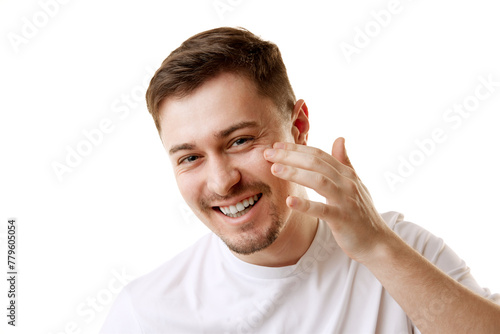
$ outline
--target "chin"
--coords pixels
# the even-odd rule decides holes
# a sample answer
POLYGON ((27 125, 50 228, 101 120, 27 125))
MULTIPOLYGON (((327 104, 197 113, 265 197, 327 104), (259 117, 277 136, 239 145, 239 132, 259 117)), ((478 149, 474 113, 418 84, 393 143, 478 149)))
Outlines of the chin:
POLYGON ((263 230, 255 225, 255 221, 250 223, 240 229, 235 236, 231 237, 219 234, 219 236, 229 249, 237 254, 246 255, 252 254, 265 249, 274 243, 279 236, 284 224, 284 220, 273 217, 271 226, 263 230))

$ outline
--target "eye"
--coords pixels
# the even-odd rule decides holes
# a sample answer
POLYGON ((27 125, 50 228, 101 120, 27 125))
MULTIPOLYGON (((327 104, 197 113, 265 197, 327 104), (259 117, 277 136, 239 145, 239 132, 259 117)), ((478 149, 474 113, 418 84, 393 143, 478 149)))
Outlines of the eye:
POLYGON ((178 163, 180 164, 187 163, 192 163, 196 161, 196 160, 200 157, 195 155, 191 155, 180 159, 178 163))
POLYGON ((240 138, 234 141, 231 146, 240 146, 246 143, 247 142, 252 140, 252 138, 244 137, 245 138, 240 138))

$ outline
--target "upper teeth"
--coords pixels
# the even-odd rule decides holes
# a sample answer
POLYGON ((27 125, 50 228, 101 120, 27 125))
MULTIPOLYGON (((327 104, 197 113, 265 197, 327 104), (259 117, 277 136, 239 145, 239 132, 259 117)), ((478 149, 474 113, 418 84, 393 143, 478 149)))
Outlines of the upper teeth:
POLYGON ((257 202, 259 198, 258 195, 254 195, 242 201, 230 206, 226 207, 220 207, 220 209, 225 215, 229 215, 231 216, 237 214, 237 213, 242 211, 246 208, 252 205, 256 202, 257 202))

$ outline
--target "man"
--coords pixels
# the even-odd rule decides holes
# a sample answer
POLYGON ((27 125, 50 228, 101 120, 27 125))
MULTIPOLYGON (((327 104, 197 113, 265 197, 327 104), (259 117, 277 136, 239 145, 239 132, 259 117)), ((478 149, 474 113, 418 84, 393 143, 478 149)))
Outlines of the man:
POLYGON ((171 160, 180 192, 197 217, 213 232, 151 273, 130 283, 119 295, 102 329, 102 333, 405 333, 419 332, 440 333, 500 333, 500 306, 492 302, 496 297, 478 286, 465 264, 442 241, 416 225, 403 221, 402 215, 394 212, 378 214, 366 187, 362 184, 348 158, 342 137, 334 141, 331 154, 306 146, 309 128, 308 109, 303 100, 296 100, 277 46, 262 40, 244 29, 220 28, 203 32, 188 39, 165 60, 152 79, 147 94, 147 102, 163 144, 171 160), (325 197, 325 203, 312 202, 307 198, 305 186, 325 197))

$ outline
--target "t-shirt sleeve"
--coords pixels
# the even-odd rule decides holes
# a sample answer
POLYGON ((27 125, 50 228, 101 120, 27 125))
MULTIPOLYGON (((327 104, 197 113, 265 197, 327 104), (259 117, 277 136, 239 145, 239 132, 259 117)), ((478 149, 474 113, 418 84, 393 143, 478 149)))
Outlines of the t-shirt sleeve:
MULTIPOLYGON (((481 287, 470 273, 470 269, 462 259, 449 247, 445 243, 442 239, 437 237, 425 229, 411 222, 404 221, 402 213, 390 212, 382 215, 389 226, 407 243, 444 272, 451 277, 474 292, 500 305, 500 293, 492 294, 489 289, 481 287)), ((412 329, 414 334, 422 333, 414 326, 412 329)))
POLYGON ((466 264, 441 238, 437 237, 425 229, 413 223, 404 220, 402 214, 392 213, 384 217, 392 229, 407 243, 444 272, 460 283, 476 293, 497 303, 500 303, 500 294, 492 294, 489 289, 480 287, 470 272, 470 268, 466 264))
POLYGON ((136 317, 136 314, 126 286, 118 295, 99 333, 102 334, 137 334, 144 333, 136 317))

